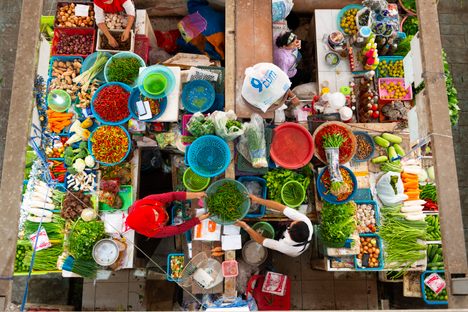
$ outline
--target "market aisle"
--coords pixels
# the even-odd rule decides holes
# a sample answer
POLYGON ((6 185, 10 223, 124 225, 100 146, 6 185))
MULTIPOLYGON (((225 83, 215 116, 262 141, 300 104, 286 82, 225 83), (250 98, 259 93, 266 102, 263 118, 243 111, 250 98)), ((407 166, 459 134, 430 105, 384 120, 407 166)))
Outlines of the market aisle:
POLYGON ((468 136, 468 55, 466 52, 468 48, 468 5, 465 1, 443 0, 444 4, 439 6, 439 19, 442 43, 443 47, 447 54, 448 61, 450 65, 454 80, 455 86, 458 92, 459 106, 461 109, 459 122, 457 126, 452 129, 458 173, 458 182, 460 193, 460 201, 462 209, 463 219, 465 231, 465 243, 468 251, 468 163, 465 161, 468 156, 468 148, 465 143, 468 136))

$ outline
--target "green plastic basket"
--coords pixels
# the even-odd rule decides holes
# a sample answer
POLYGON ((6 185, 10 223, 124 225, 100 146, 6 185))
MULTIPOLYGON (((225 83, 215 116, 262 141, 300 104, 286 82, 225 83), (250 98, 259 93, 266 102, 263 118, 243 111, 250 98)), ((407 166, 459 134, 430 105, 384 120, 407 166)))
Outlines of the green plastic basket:
POLYGON ((274 239, 275 235, 275 231, 273 227, 270 223, 266 222, 257 222, 252 226, 252 230, 253 229, 263 236, 267 238, 274 239))
POLYGON ((129 185, 121 185, 120 188, 119 195, 122 199, 123 203, 123 205, 121 209, 116 209, 104 203, 100 202, 99 203, 99 210, 102 211, 126 211, 133 203, 133 186, 129 185))
POLYGON ((282 186, 281 193, 281 197, 285 205, 289 207, 294 208, 299 207, 305 199, 306 193, 304 188, 299 182, 295 181, 290 181, 286 183, 282 186))
POLYGON ((194 192, 198 192, 203 190, 208 187, 209 184, 211 179, 209 178, 203 177, 197 174, 189 167, 185 171, 183 175, 183 183, 187 190, 194 192))

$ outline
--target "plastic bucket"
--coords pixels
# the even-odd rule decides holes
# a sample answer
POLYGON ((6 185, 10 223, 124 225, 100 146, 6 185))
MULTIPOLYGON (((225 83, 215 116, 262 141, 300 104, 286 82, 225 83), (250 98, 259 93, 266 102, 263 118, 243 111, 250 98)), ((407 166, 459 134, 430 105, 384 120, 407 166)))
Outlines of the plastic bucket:
POLYGON ((200 176, 193 172, 191 168, 187 168, 184 173, 183 176, 183 183, 187 190, 193 192, 199 192, 205 189, 209 184, 211 179, 209 178, 204 177, 200 176))
POLYGON ((306 193, 304 188, 299 182, 295 181, 290 181, 286 183, 282 186, 281 193, 281 197, 285 205, 289 206, 287 207, 295 208, 301 205, 305 198, 306 193))
POLYGON ((266 222, 256 222, 252 227, 254 230, 263 236, 267 238, 274 239, 275 235, 275 231, 273 227, 270 223, 266 222))
POLYGON ((156 72, 148 75, 144 78, 143 83, 143 87, 145 91, 152 95, 159 95, 164 92, 167 86, 167 78, 161 73, 156 72))
POLYGON ((58 89, 55 89, 50 91, 47 97, 47 99, 48 107, 54 111, 59 112, 63 112, 69 109, 69 108, 71 104, 71 97, 66 91, 58 89))

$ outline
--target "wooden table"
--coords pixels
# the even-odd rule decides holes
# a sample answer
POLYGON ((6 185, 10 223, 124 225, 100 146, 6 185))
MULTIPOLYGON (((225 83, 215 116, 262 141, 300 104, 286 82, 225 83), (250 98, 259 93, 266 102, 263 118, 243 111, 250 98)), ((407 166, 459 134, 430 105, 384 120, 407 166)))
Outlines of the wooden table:
POLYGON ((337 92, 343 86, 348 86, 352 78, 349 61, 348 59, 340 58, 340 63, 334 67, 329 66, 325 61, 325 55, 331 51, 326 42, 329 34, 338 30, 337 21, 337 17, 340 10, 315 10, 316 53, 317 63, 317 82, 320 87, 325 82, 327 82, 331 92, 337 92))

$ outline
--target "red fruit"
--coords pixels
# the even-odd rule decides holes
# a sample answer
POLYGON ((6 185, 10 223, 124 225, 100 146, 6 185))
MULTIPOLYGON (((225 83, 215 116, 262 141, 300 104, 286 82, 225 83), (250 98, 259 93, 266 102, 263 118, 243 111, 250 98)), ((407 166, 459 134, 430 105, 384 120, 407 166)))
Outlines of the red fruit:
POLYGON ((379 117, 379 112, 378 111, 374 111, 371 116, 373 116, 371 117, 375 119, 379 117))
POLYGON ((375 104, 373 105, 372 106, 372 110, 374 111, 378 111, 378 106, 379 105, 375 104))

